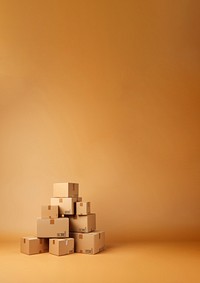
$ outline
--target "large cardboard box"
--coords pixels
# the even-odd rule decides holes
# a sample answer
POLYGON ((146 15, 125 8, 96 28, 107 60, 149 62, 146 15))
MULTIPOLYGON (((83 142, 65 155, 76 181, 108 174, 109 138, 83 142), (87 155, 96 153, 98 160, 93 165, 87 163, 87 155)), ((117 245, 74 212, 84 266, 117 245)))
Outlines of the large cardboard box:
POLYGON ((78 197, 79 189, 79 184, 77 183, 54 183, 53 188, 53 197, 57 197, 61 198, 64 197, 78 197))
POLYGON ((37 254, 42 253, 48 252, 49 250, 49 240, 47 239, 39 239, 36 237, 23 237, 22 239, 21 237, 20 249, 22 253, 29 255, 37 254))
POLYGON ((71 232, 84 232, 89 233, 87 232, 95 231, 96 227, 96 216, 93 212, 93 214, 84 215, 80 216, 74 215, 76 216, 69 216, 69 227, 71 232))
POLYGON ((73 215, 75 212, 75 203, 77 200, 77 198, 57 198, 53 197, 52 199, 51 197, 51 205, 55 205, 59 206, 59 214, 60 216, 65 215, 73 215))
POLYGON ((105 246, 105 232, 101 231, 94 231, 96 232, 86 233, 74 233, 76 232, 70 233, 70 237, 73 237, 75 241, 75 252, 80 253, 91 254, 95 254, 104 250, 105 246))
POLYGON ((76 215, 86 215, 90 214, 90 202, 76 202, 76 215))
POLYGON ((72 238, 66 238, 64 239, 50 239, 49 242, 49 253, 53 254, 54 255, 60 256, 69 254, 74 253, 74 239, 72 238))
POLYGON ((37 220, 37 237, 40 238, 62 238, 69 237, 69 219, 67 218, 46 219, 45 219, 39 218, 37 220))
POLYGON ((41 208, 41 218, 49 218, 51 219, 58 218, 58 205, 43 205, 41 208))

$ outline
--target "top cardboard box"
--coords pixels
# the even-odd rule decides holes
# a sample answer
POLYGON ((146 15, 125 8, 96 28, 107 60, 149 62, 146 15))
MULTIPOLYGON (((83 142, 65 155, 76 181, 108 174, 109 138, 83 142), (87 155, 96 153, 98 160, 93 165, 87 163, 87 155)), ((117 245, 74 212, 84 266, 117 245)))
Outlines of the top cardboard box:
POLYGON ((77 183, 54 183, 53 188, 53 197, 61 197, 59 198, 67 197, 71 198, 74 197, 78 197, 79 191, 79 184, 77 183))

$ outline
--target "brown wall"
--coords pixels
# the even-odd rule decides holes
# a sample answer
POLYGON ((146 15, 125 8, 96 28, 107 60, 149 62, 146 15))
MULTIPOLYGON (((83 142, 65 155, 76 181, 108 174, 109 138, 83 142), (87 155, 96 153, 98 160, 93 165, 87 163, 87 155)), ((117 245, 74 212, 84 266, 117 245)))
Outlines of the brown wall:
POLYGON ((84 199, 92 202, 93 211, 97 213, 98 227, 105 230, 109 240, 161 238, 200 238, 200 78, 200 31, 199 2, 190 0, 180 1, 175 0, 129 1, 101 1, 9 1, 1 1, 0 16, 0 215, 0 235, 18 235, 34 232, 36 217, 40 215, 40 205, 48 202, 51 195, 53 182, 68 180, 79 182, 81 194, 84 199))

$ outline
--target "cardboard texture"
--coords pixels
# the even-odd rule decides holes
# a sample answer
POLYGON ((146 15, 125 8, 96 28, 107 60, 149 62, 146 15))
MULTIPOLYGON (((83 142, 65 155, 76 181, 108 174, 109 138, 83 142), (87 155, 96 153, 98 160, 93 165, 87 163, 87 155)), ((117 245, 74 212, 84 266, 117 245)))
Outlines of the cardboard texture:
POLYGON ((96 214, 91 212, 91 202, 82 202, 82 197, 78 197, 79 189, 79 184, 75 183, 54 183, 53 196, 50 201, 51 205, 43 205, 41 208, 41 217, 37 219, 37 237, 25 237, 21 239, 20 248, 21 252, 29 255, 41 253, 49 251, 51 254, 59 256, 74 253, 74 251, 87 254, 95 254, 104 249, 105 241, 105 233, 101 231, 96 231, 96 214), (69 231, 71 237, 69 239, 69 231))
POLYGON ((43 205, 41 208, 41 218, 47 218, 51 219, 58 218, 58 207, 59 209, 58 205, 43 205))
POLYGON ((95 254, 105 249, 105 232, 101 231, 94 231, 96 232, 86 233, 77 233, 73 232, 72 234, 70 231, 70 237, 73 237, 75 241, 75 252, 79 253, 90 254, 95 254))
POLYGON ((90 202, 76 202, 76 215, 86 215, 90 214, 90 202))
POLYGON ((46 219, 45 219, 39 218, 37 220, 37 237, 40 238, 62 238, 69 237, 69 219, 67 218, 46 219))
POLYGON ((53 197, 60 197, 58 198, 67 197, 78 197, 79 189, 79 184, 75 183, 54 183, 53 188, 53 197))
POLYGON ((60 198, 52 197, 50 203, 51 201, 51 205, 55 205, 59 206, 59 216, 64 215, 73 215, 75 212, 75 203, 77 200, 77 198, 60 198))
POLYGON ((48 239, 39 239, 36 237, 23 237, 22 239, 21 237, 20 247, 20 251, 25 254, 30 255, 42 253, 48 252, 49 250, 49 243, 48 239))
POLYGON ((96 214, 93 213, 91 214, 79 216, 77 215, 73 216, 69 216, 69 227, 71 232, 84 232, 89 233, 87 232, 95 231, 96 227, 96 214))
POLYGON ((66 238, 64 239, 50 239, 49 242, 49 253, 59 256, 66 255, 74 253, 74 239, 72 238, 66 238))

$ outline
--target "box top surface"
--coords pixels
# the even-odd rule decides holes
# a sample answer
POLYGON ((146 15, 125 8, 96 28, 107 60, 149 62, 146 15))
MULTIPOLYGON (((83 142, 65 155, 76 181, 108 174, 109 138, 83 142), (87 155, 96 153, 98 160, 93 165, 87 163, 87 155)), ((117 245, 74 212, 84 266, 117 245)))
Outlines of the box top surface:
POLYGON ((48 240, 53 241, 59 241, 57 242, 68 241, 73 240, 74 242, 74 239, 69 237, 70 238, 52 238, 48 240))
POLYGON ((37 240, 38 238, 34 236, 25 236, 27 237, 22 237, 22 239, 33 240, 37 240))
POLYGON ((80 235, 78 234, 82 235, 80 234, 85 235, 97 235, 101 233, 106 233, 103 231, 96 231, 87 233, 77 232, 70 232, 71 235, 80 235))

